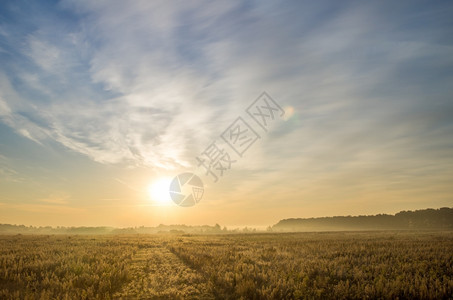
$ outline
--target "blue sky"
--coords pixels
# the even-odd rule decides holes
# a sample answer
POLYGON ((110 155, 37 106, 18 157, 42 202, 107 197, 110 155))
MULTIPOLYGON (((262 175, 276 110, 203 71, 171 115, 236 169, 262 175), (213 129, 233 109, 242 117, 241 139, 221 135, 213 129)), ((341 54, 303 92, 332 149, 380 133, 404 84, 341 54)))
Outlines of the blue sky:
POLYGON ((51 225, 66 225, 87 223, 125 226, 145 224, 174 223, 270 224, 286 217, 381 213, 429 207, 452 206, 453 156, 453 5, 448 1, 289 1, 282 4, 269 1, 190 1, 1 1, 0 10, 0 222, 51 225), (262 91, 267 91, 281 106, 294 112, 277 126, 217 184, 210 184, 201 204, 189 209, 153 206, 143 191, 154 180, 194 169, 196 158, 262 91))

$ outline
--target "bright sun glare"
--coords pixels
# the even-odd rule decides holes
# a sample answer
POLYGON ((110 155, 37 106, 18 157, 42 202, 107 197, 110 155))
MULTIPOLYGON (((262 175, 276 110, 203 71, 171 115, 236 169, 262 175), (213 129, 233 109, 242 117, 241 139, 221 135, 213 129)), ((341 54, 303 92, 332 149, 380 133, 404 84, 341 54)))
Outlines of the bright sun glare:
POLYGON ((157 204, 164 205, 168 205, 172 203, 172 201, 169 194, 169 187, 172 179, 170 178, 161 178, 151 183, 148 189, 148 193, 152 201, 157 204))

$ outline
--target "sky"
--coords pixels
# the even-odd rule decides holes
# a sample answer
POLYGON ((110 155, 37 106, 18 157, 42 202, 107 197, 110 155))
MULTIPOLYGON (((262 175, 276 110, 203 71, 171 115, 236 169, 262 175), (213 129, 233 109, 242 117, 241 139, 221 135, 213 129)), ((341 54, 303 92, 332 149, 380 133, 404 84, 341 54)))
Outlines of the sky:
POLYGON ((453 3, 449 1, 57 1, 6 1, 0 1, 0 223, 46 226, 155 226, 159 224, 219 224, 227 226, 271 226, 283 218, 394 213, 399 211, 453 206, 453 3), (171 180, 182 173, 193 173, 203 182, 204 194, 198 203, 190 207, 181 207, 173 202, 168 191, 171 180), (240 155, 234 152, 224 139, 238 119, 258 138, 240 155), (263 91, 270 104, 282 110, 268 110, 268 127, 262 128, 246 111, 262 100, 263 91), (214 144, 226 170, 205 167, 214 144))

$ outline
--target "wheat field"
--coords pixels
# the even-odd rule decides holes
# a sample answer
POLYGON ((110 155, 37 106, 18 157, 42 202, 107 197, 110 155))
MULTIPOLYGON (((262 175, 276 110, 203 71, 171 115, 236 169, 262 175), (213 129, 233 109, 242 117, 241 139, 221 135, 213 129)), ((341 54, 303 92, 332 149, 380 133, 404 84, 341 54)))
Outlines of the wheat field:
POLYGON ((419 299, 453 299, 453 232, 327 232, 322 233, 285 233, 204 235, 170 234, 116 236, 102 235, 96 236, 30 235, 0 236, 0 299, 362 299, 366 298, 419 299))

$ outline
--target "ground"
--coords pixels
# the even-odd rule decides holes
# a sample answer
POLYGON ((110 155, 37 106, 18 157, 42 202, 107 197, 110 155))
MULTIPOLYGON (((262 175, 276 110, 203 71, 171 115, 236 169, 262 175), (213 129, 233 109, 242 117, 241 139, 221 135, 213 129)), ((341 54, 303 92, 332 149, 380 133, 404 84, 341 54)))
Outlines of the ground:
POLYGON ((0 299, 110 299, 253 299, 398 298, 451 299, 453 294, 453 232, 329 232, 325 233, 283 233, 204 235, 172 234, 117 236, 21 236, 0 236, 0 299))

